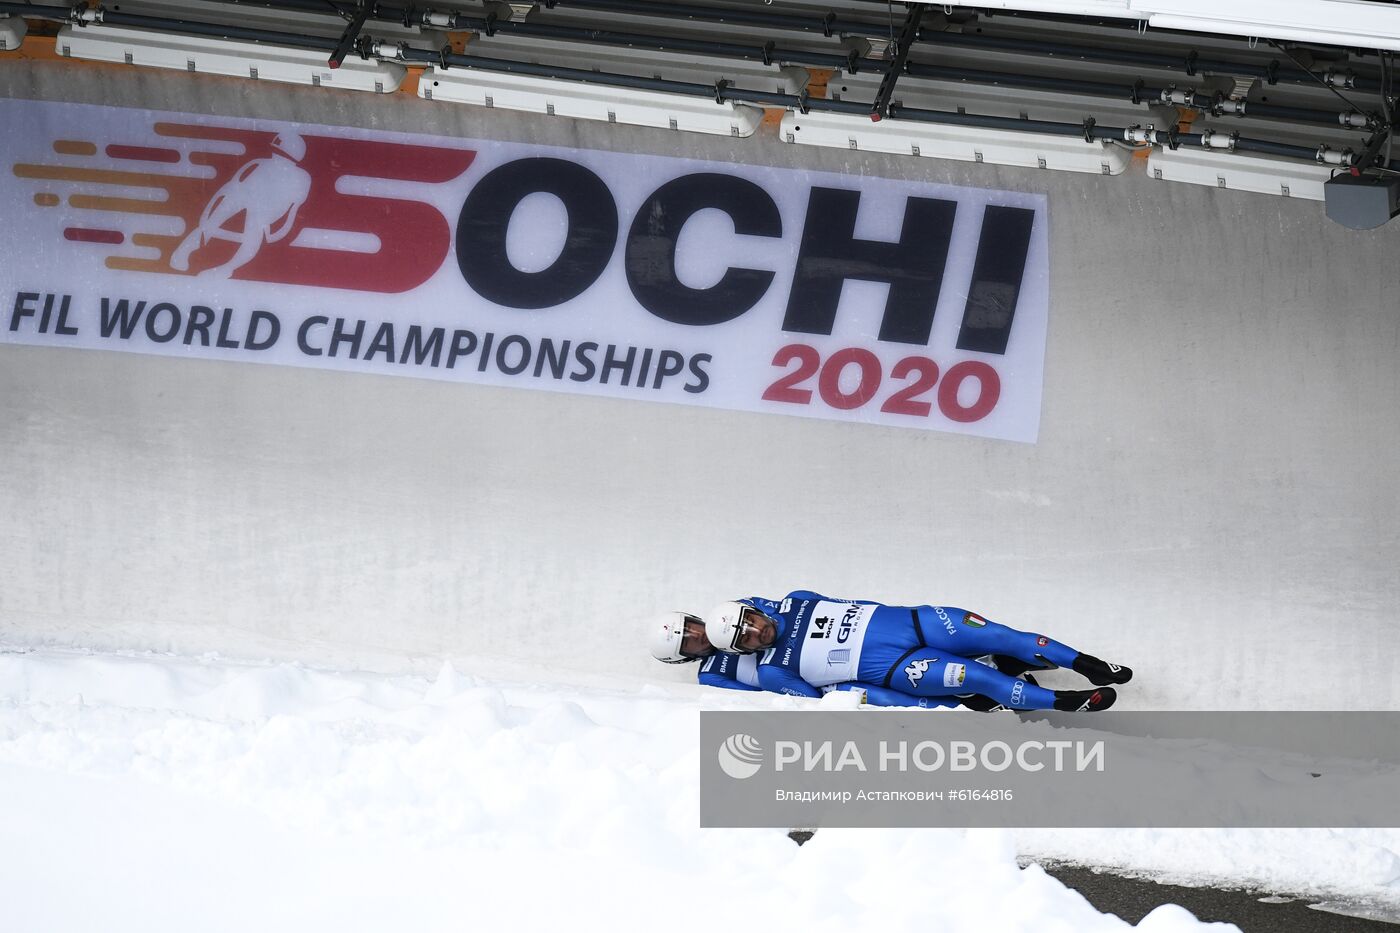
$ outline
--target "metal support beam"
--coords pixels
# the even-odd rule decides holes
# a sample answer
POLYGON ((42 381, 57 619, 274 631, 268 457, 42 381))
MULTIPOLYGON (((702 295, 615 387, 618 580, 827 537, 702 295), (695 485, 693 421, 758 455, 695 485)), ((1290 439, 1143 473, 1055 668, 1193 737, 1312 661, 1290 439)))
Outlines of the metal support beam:
POLYGON ((872 106, 871 115, 872 122, 881 120, 889 115, 889 107, 896 84, 906 65, 911 46, 919 34, 919 26, 925 6, 920 3, 910 3, 904 23, 897 38, 889 64, 882 79, 872 106))
POLYGON ((328 60, 329 67, 333 69, 340 67, 346 55, 355 48, 359 35, 371 13, 370 5, 363 0, 358 0, 357 7, 339 41, 328 60))

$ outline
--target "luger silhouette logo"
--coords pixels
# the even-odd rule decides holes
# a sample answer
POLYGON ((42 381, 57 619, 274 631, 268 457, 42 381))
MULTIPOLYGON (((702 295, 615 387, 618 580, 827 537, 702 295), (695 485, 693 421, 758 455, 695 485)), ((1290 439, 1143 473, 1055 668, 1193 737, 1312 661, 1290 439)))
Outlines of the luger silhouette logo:
POLYGON ((418 199, 414 183, 439 184, 461 177, 476 156, 472 150, 297 133, 256 131, 219 126, 154 122, 149 136, 119 140, 55 139, 51 145, 59 162, 13 165, 14 174, 55 189, 34 194, 36 206, 62 209, 62 236, 69 241, 109 246, 105 265, 113 269, 394 293, 412 290, 442 268, 451 246, 451 227, 439 208, 418 199))
POLYGON ((763 757, 762 746, 754 737, 742 733, 732 735, 721 744, 718 753, 718 761, 721 768, 729 777, 740 780, 750 778, 761 769, 763 757))

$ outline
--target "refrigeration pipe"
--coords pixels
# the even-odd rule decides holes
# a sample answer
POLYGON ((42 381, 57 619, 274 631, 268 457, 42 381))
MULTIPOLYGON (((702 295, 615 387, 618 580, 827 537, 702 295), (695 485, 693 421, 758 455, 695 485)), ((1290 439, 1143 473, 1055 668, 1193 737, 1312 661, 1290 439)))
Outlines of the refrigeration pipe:
MULTIPOLYGON (((629 47, 647 47, 660 51, 682 51, 749 60, 761 60, 766 66, 778 61, 824 67, 854 73, 864 70, 884 70, 886 83, 894 73, 887 62, 859 58, 855 52, 844 56, 777 48, 770 44, 757 48, 738 44, 662 37, 581 27, 521 22, 449 12, 438 25, 450 29, 462 29, 489 34, 503 32, 546 39, 589 41, 629 47)), ((1124 88, 1108 83, 932 66, 907 61, 902 71, 912 77, 981 82, 996 85, 1035 88, 1121 99, 1124 88)), ((1364 116, 1359 124, 1348 122, 1345 114, 1252 102, 1247 108, 1226 106, 1224 99, 1195 94, 1190 100, 1169 101, 1163 95, 1177 93, 1174 88, 1145 88, 1140 81, 1130 90, 1133 103, 1160 100, 1209 111, 1217 115, 1233 113, 1335 126, 1368 126, 1372 120, 1364 116)), ((382 21, 412 23, 414 15, 426 19, 424 11, 376 3, 370 15, 382 21)), ((259 5, 322 11, 324 0, 270 0, 259 5)), ((882 111, 877 95, 874 113, 882 111)))
POLYGON ((911 62, 904 69, 913 78, 967 82, 979 85, 1017 87, 1035 90, 1048 90, 1099 98, 1121 99, 1125 97, 1135 104, 1163 103, 1195 108, 1219 116, 1228 115, 1251 116, 1366 129, 1374 124, 1372 115, 1343 113, 1262 103, 1228 100, 1223 94, 1209 95, 1196 94, 1193 90, 1170 87, 1147 87, 1141 80, 1130 86, 1082 80, 929 65, 911 62))
MULTIPOLYGON (((1290 67, 1281 67, 1276 59, 1266 66, 1199 58, 1195 51, 1183 56, 1133 52, 999 37, 975 36, 915 29, 916 41, 985 48, 1183 70, 1193 77, 1199 69, 1260 77, 1272 84, 1282 77, 1294 83, 1310 80, 1368 91, 1375 82, 1362 76, 1331 70, 1321 75, 1290 67)), ((616 45, 645 44, 660 50, 711 52, 719 56, 753 59, 753 49, 730 43, 694 45, 703 41, 670 39, 579 27, 524 23, 452 13, 433 14, 408 6, 374 3, 371 15, 382 21, 465 29, 492 34, 497 30, 547 38, 551 36, 585 39, 616 45)), ((542 0, 547 8, 566 6, 630 12, 665 19, 679 18, 721 23, 734 22, 805 31, 817 31, 818 20, 787 15, 716 9, 677 4, 659 4, 651 0, 542 0)), ((837 55, 773 48, 770 54, 765 44, 758 58, 766 63, 786 61, 856 73, 862 68, 886 70, 889 64, 859 57, 856 53, 837 55)), ((347 17, 358 8, 346 0, 229 0, 234 3, 253 2, 260 6, 322 12, 329 8, 347 17)), ((844 34, 887 35, 890 25, 838 20, 831 13, 819 20, 823 35, 844 34)), ((1254 114, 1326 124, 1337 122, 1337 113, 1322 112, 1306 117, 1281 111, 1272 114, 1262 105, 1256 105, 1254 114)))
POLYGON ((1333 69, 1320 74, 1292 67, 1282 67, 1276 59, 1266 65, 1202 58, 1194 51, 1184 56, 1134 52, 1120 50, 999 37, 924 31, 920 40, 930 44, 1026 54, 1037 54, 1081 60, 1185 70, 1190 77, 1202 70, 1261 78, 1271 85, 1283 79, 1293 83, 1320 81, 1339 87, 1379 92, 1379 82, 1367 77, 1333 69))
MULTIPOLYGON (((453 66, 508 73, 526 74, 617 87, 630 87, 726 102, 764 104, 803 112, 818 111, 868 116, 868 105, 861 102, 809 97, 806 93, 792 94, 736 88, 725 81, 710 85, 503 60, 451 52, 446 48, 436 52, 382 42, 367 36, 360 39, 355 50, 362 56, 448 68, 453 66)), ((337 45, 338 39, 118 13, 109 16, 103 11, 31 6, 0 1, 0 14, 20 9, 29 16, 67 22, 81 22, 131 25, 162 31, 193 33, 218 37, 270 41, 289 47, 322 50, 337 45)), ((1100 126, 1091 118, 1077 124, 918 109, 891 104, 889 117, 920 122, 973 126, 1105 140, 1131 140, 1142 133, 1141 128, 1100 126)), ((1313 148, 1231 136, 1236 149, 1345 166, 1354 158, 1350 150, 1337 151, 1325 146, 1313 148)), ((1202 144, 1206 134, 1178 134, 1171 130, 1152 131, 1151 141, 1177 147, 1184 141, 1202 144)), ((1392 170, 1400 169, 1400 161, 1387 163, 1392 170)))
POLYGON ((785 107, 797 107, 804 112, 812 109, 865 114, 869 106, 863 103, 810 98, 804 94, 792 95, 786 93, 739 89, 724 81, 710 85, 528 62, 499 59, 444 50, 437 52, 365 39, 361 47, 361 54, 419 65, 450 68, 455 67, 574 81, 581 83, 641 89, 692 97, 710 98, 721 104, 726 101, 769 104, 785 107))
POLYGON ((93 9, 81 6, 69 8, 39 7, 9 2, 0 2, 0 13, 15 13, 26 17, 52 20, 81 27, 94 24, 114 25, 227 39, 266 43, 331 52, 335 50, 340 40, 335 37, 320 37, 299 33, 286 33, 277 31, 124 13, 101 8, 93 9))
POLYGON ((860 67, 857 53, 839 54, 780 48, 770 41, 760 47, 705 40, 666 37, 589 28, 520 22, 457 13, 446 28, 467 30, 488 35, 503 33, 564 41, 579 41, 661 51, 689 52, 719 57, 761 61, 767 66, 781 61, 855 73, 860 67))
MULTIPOLYGON (((858 52, 828 53, 779 47, 771 41, 756 46, 730 42, 653 35, 584 26, 560 25, 503 19, 490 12, 487 16, 376 3, 371 5, 370 16, 376 21, 441 29, 472 31, 490 36, 501 33, 567 41, 580 41, 661 51, 691 52, 723 57, 762 61, 766 65, 781 61, 855 73, 863 67, 868 70, 884 70, 885 63, 861 58, 858 52)), ((330 10, 346 16, 355 6, 330 0, 225 0, 232 3, 325 14, 330 10)))
POLYGON ((1329 111, 1226 98, 1222 92, 1211 95, 1196 94, 1191 88, 1179 89, 1173 86, 1162 88, 1147 88, 1140 80, 1133 85, 1132 103, 1154 102, 1198 109, 1216 116, 1249 116, 1319 124, 1357 129, 1372 129, 1378 121, 1376 115, 1350 111, 1329 111))
MULTIPOLYGON (((587 83, 614 84, 712 98, 717 102, 758 103, 806 112, 812 111, 867 115, 868 106, 858 102, 809 97, 804 93, 796 95, 736 88, 723 81, 712 86, 509 61, 445 52, 435 56, 430 52, 399 46, 398 50, 408 61, 532 74, 587 83)), ((909 108, 895 103, 890 106, 889 118, 940 124, 959 125, 1079 137, 1089 140, 1132 141, 1140 127, 1099 126, 1092 118, 1078 124, 909 108)), ((1149 140, 1176 149, 1184 142, 1211 148, 1229 148, 1266 153, 1294 159, 1348 166, 1352 157, 1350 150, 1333 150, 1326 146, 1312 148, 1228 135, 1231 146, 1210 145, 1215 132, 1179 134, 1172 128, 1149 132, 1149 140)))
POLYGON ((828 37, 835 35, 855 35, 888 36, 889 24, 838 19, 833 12, 818 19, 795 16, 703 7, 684 4, 651 2, 647 0, 542 0, 545 8, 572 7, 620 12, 671 19, 682 19, 724 24, 766 26, 772 28, 809 32, 819 32, 828 37))
POLYGON ((73 14, 73 7, 45 6, 30 5, 26 3, 0 2, 0 14, 16 15, 33 18, 54 21, 69 22, 73 14))

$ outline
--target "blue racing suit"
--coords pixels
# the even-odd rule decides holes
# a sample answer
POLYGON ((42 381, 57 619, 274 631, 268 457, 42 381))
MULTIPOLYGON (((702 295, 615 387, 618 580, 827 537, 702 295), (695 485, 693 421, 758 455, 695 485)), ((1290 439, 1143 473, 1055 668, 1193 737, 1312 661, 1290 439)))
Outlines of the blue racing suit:
POLYGON ((1053 709, 1054 692, 1009 676, 971 659, 984 654, 1007 654, 1040 669, 1072 665, 1079 651, 1045 636, 1018 631, 962 609, 934 606, 887 606, 873 601, 833 599, 808 591, 796 591, 779 601, 756 597, 738 600, 763 612, 778 623, 775 643, 760 654, 757 671, 759 686, 770 691, 810 697, 820 696, 820 687, 854 680, 917 696, 947 696, 973 693, 988 697, 1011 709, 1053 709))
MULTIPOLYGON (((718 652, 702 660, 696 677, 701 685, 749 691, 761 690, 758 672, 758 654, 736 655, 718 652)), ((957 700, 915 696, 874 684, 856 683, 843 683, 823 687, 821 693, 837 690, 864 690, 866 704, 872 706, 937 708, 957 706, 957 700)))
POLYGON ((760 690, 757 672, 757 655, 736 655, 717 652, 702 660, 697 675, 698 682, 702 685, 731 689, 754 691, 760 690))

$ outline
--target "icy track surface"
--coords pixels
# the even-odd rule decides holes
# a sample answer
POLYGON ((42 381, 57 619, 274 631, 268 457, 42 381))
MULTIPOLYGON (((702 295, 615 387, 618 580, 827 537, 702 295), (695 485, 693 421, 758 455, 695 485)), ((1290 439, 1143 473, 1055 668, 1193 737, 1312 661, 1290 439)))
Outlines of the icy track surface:
POLYGON ((1265 883, 1277 888, 1394 899, 1400 874, 1400 831, 897 831, 823 830, 800 849, 778 830, 701 830, 697 827, 698 709, 790 705, 800 701, 681 688, 565 688, 521 681, 517 671, 458 673, 446 664, 436 678, 329 672, 288 665, 0 648, 0 896, 6 930, 47 931, 606 929, 711 930, 718 919, 695 902, 720 891, 751 928, 925 930, 934 919, 941 933, 1237 930, 1233 925, 1199 923, 1183 908, 1163 904, 1134 927, 1096 910, 1035 865, 1019 869, 1016 854, 1265 883))

